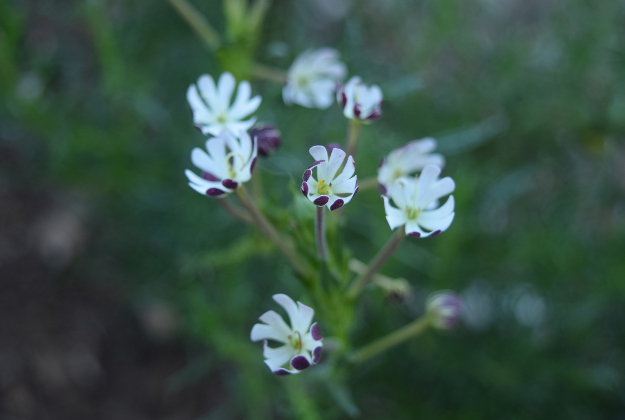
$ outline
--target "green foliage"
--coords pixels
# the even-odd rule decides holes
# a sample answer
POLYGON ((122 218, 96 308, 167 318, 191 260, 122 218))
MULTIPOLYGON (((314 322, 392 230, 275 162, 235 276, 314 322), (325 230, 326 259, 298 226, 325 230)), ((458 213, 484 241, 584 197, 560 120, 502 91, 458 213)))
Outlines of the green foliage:
MULTIPOLYGON (((184 320, 180 338, 204 349, 207 354, 171 380, 173 388, 192 383, 197 375, 230 375, 226 385, 229 397, 209 418, 340 418, 360 412, 362 418, 492 419, 509 418, 585 419, 618 417, 625 402, 624 381, 625 206, 624 195, 625 76, 624 11, 620 2, 554 1, 534 2, 437 0, 354 2, 345 17, 310 3, 277 1, 265 13, 265 1, 245 14, 240 1, 226 2, 224 22, 219 1, 195 2, 227 39, 224 49, 211 56, 166 2, 90 1, 79 7, 70 2, 37 1, 0 2, 0 146, 15 151, 27 165, 15 172, 0 168, 2 180, 43 190, 55 185, 77 193, 90 204, 94 243, 68 276, 78 279, 90 271, 121 289, 130 303, 155 296, 176 308, 184 320), (270 295, 282 292, 307 301, 305 293, 271 243, 186 186, 183 170, 190 166, 189 151, 205 141, 193 128, 183 93, 200 74, 244 67, 249 75, 251 59, 284 69, 303 48, 332 45, 340 49, 351 73, 382 86, 387 95, 382 120, 363 128, 357 162, 358 179, 373 177, 382 156, 412 139, 434 135, 448 161, 444 173, 456 179, 456 218, 449 231, 435 238, 405 241, 383 270, 387 276, 406 278, 414 287, 414 299, 398 304, 369 289, 352 325, 337 325, 338 330, 351 328, 353 343, 362 346, 421 315, 425 292, 449 287, 463 293, 474 315, 454 334, 430 333, 358 367, 328 390, 322 385, 323 363, 294 379, 273 377, 262 363, 260 347, 249 342, 249 332, 257 316, 270 308, 270 295), (528 296, 539 296, 544 304, 544 318, 535 316, 528 296), (330 392, 343 408, 327 398, 330 392)), ((313 145, 344 141, 346 122, 336 107, 324 112, 283 105, 279 85, 257 80, 253 89, 264 97, 258 117, 275 122, 283 133, 283 148, 259 165, 268 208, 281 207, 269 219, 295 236, 302 252, 314 263, 313 212, 296 190, 301 174, 311 159, 306 150, 313 145)), ((329 241, 335 252, 331 269, 345 279, 349 257, 368 262, 390 235, 377 190, 362 191, 339 215, 329 215, 329 241), (337 253, 339 240, 351 246, 346 254, 337 253)), ((327 306, 316 312, 338 324, 347 318, 327 306)))

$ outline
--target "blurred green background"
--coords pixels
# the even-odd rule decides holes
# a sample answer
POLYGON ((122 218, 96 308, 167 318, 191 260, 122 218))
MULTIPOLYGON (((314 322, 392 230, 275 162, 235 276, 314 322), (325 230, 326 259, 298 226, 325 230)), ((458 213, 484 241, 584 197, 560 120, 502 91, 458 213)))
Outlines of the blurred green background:
MULTIPOLYGON (((361 345, 420 316, 429 291, 452 288, 463 295, 466 307, 463 325, 451 334, 431 332, 368 362, 353 372, 345 387, 325 388, 313 369, 295 377, 274 377, 263 364, 260 345, 249 342, 249 332, 258 315, 273 308, 273 293, 302 294, 284 261, 263 236, 229 217, 214 201, 188 189, 183 171, 190 167, 190 150, 204 141, 193 127, 185 97, 186 87, 204 73, 219 75, 220 64, 166 1, 99 1, 5 0, 0 3, 0 292, 1 317, 0 362, 1 418, 12 419, 339 419, 357 412, 366 419, 622 419, 625 412, 625 143, 625 3, 617 1, 423 0, 338 0, 274 1, 269 10, 255 59, 283 70, 306 47, 332 46, 340 50, 351 74, 380 85, 385 95, 383 118, 362 130, 357 171, 360 180, 375 175, 381 156, 413 139, 434 135, 448 162, 443 174, 456 180, 456 219, 448 231, 434 239, 407 239, 381 272, 406 279, 415 287, 412 299, 395 303, 372 289, 361 305, 353 342, 361 345)), ((283 147, 259 166, 270 201, 288 208, 293 200, 289 191, 311 159, 306 150, 313 145, 344 141, 346 123, 337 106, 325 111, 284 106, 277 83, 253 81, 254 92, 263 95, 258 120, 275 122, 283 134, 283 147)), ((340 234, 358 259, 368 261, 390 235, 378 191, 368 190, 344 209, 346 224, 340 234)), ((221 1, 192 2, 220 32, 224 31, 221 1)))

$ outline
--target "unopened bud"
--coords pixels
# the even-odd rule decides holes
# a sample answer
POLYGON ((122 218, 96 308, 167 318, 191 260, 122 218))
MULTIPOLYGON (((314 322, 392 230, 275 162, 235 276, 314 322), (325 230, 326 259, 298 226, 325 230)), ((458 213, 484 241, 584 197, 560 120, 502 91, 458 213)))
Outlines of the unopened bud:
POLYGON ((445 290, 434 293, 427 299, 426 306, 426 312, 432 326, 439 329, 446 330, 453 329, 459 321, 462 308, 462 302, 458 295, 452 291, 448 290, 445 290))
POLYGON ((258 145, 258 154, 262 156, 268 156, 276 150, 281 145, 281 133, 273 124, 267 123, 257 123, 249 130, 250 137, 255 138, 258 145))

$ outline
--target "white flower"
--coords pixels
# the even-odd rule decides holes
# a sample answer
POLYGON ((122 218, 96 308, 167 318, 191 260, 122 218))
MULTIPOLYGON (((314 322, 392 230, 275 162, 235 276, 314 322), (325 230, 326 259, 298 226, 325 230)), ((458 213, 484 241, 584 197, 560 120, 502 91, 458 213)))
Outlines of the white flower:
POLYGON ((216 87, 212 76, 206 74, 199 77, 197 84, 190 85, 187 91, 187 99, 193 113, 193 120, 197 127, 205 134, 217 135, 223 130, 227 130, 232 133, 248 130, 255 122, 255 117, 243 122, 244 118, 255 112, 261 102, 261 96, 256 96, 250 99, 252 89, 248 81, 239 82, 236 98, 231 105, 231 101, 236 84, 234 76, 229 71, 221 74, 216 87))
POLYGON ((345 162, 346 153, 342 150, 338 148, 333 148, 329 159, 326 147, 317 145, 310 148, 310 153, 316 161, 304 172, 301 190, 302 194, 319 207, 327 206, 331 211, 339 208, 350 201, 358 190, 357 183, 357 178, 354 174, 355 170, 355 163, 353 157, 349 156, 345 162), (316 168, 316 179, 312 174, 312 168, 316 168), (339 174, 339 170, 344 163, 346 164, 343 169, 339 174))
POLYGON ((256 142, 244 131, 239 132, 236 137, 224 129, 217 137, 210 138, 206 142, 207 153, 199 148, 193 148, 191 155, 192 163, 202 170, 202 178, 189 170, 185 170, 185 174, 189 180, 189 185, 200 194, 205 194, 212 197, 222 197, 236 189, 241 183, 249 181, 256 161, 257 153, 256 142))
POLYGON ((435 149, 437 144, 435 139, 430 137, 419 140, 414 140, 402 147, 394 150, 386 156, 378 169, 378 182, 385 196, 390 189, 393 182, 399 178, 408 176, 423 169, 426 165, 431 164, 438 166, 442 168, 445 163, 444 157, 436 153, 430 153, 435 149))
POLYGON ((454 215, 454 200, 452 195, 442 207, 434 209, 428 208, 432 202, 452 192, 455 187, 454 181, 449 176, 439 180, 438 177, 441 171, 440 167, 433 165, 427 165, 423 170, 420 176, 415 180, 408 178, 402 178, 395 180, 391 187, 390 196, 396 207, 391 206, 388 196, 383 197, 387 220, 392 230, 405 224, 405 230, 407 235, 418 237, 434 236, 447 229, 453 221, 454 215), (424 228, 430 232, 424 232, 424 228))
POLYGON ((345 85, 340 87, 337 91, 337 100, 343 111, 346 118, 351 119, 356 119, 366 123, 370 123, 381 116, 381 109, 383 98, 381 89, 376 85, 372 85, 368 87, 362 83, 360 77, 354 75, 345 85))
POLYGON ((299 302, 295 303, 291 298, 283 294, 276 294, 272 298, 287 311, 290 321, 290 327, 281 316, 272 310, 265 313, 258 319, 264 323, 254 325, 251 332, 251 341, 257 341, 264 340, 263 354, 266 359, 265 363, 275 375, 281 375, 294 374, 307 368, 312 364, 316 364, 320 360, 322 344, 322 335, 317 323, 311 324, 314 313, 313 309, 299 302), (268 346, 267 339, 282 343, 281 347, 273 348, 268 346), (288 364, 288 368, 284 366, 288 364))
POLYGON ((429 296, 426 303, 426 311, 432 325, 438 329, 447 330, 454 328, 459 321, 462 309, 462 302, 458 295, 452 291, 448 290, 444 290, 435 293, 429 296))
POLYGON ((327 109, 332 103, 337 83, 345 77, 347 67, 339 59, 339 52, 332 48, 325 47, 314 50, 306 50, 298 56, 289 69, 287 75, 287 82, 282 91, 284 102, 288 105, 293 103, 310 108, 327 109))

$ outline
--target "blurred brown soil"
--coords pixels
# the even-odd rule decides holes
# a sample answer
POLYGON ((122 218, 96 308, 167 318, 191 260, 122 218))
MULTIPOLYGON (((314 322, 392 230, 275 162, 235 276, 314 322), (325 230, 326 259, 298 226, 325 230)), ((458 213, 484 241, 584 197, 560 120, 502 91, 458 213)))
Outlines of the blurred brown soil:
MULTIPOLYGON (((0 420, 36 419, 40 420, 107 419, 120 420, 165 419, 169 420, 202 418, 224 397, 220 379, 206 377, 182 389, 172 387, 170 377, 189 364, 183 346, 174 339, 149 338, 137 316, 114 291, 101 289, 88 279, 76 279, 68 274, 74 262, 88 242, 85 225, 76 206, 59 207, 53 193, 31 192, 12 186, 0 176, 0 420)), ((149 315, 147 319, 158 320, 168 318, 149 315)))

